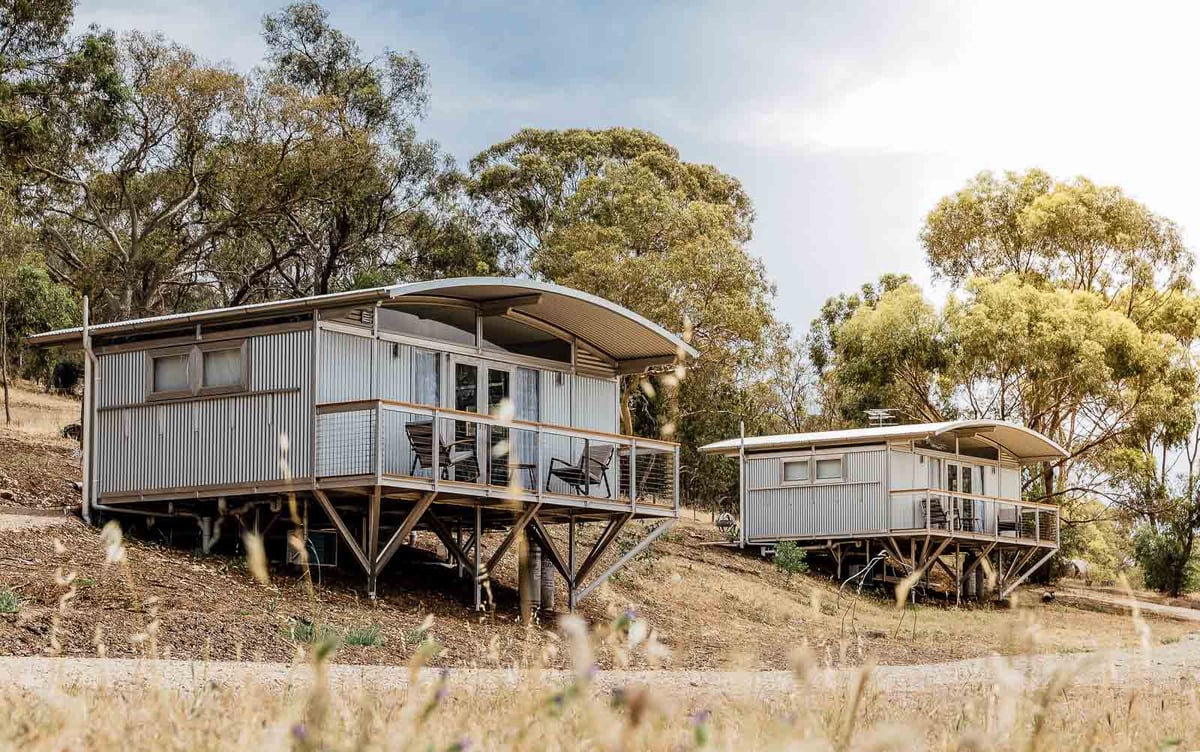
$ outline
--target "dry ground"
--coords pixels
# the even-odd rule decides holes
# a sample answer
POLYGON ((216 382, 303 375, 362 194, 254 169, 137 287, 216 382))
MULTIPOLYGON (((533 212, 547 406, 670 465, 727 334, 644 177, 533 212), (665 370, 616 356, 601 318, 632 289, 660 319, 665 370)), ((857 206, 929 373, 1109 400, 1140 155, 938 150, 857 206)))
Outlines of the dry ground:
MULTIPOLYGON (((0 614, 0 655, 36 655, 50 649, 73 656, 154 654, 189 659, 291 660, 309 632, 379 630, 373 645, 345 646, 336 657, 342 663, 395 664, 407 662, 422 639, 433 636, 445 648, 432 665, 497 667, 545 660, 559 666, 565 661, 552 630, 517 625, 512 554, 495 575, 497 609, 486 617, 470 613, 468 585, 416 553, 394 563, 381 582, 381 598, 372 604, 361 597, 361 577, 325 572, 312 598, 290 570, 277 569, 268 588, 254 583, 237 557, 202 557, 147 541, 128 540, 124 565, 107 564, 99 533, 74 519, 65 525, 41 529, 0 529, 0 584, 21 598, 18 614, 0 614), (435 620, 427 635, 419 628, 429 613, 435 620)), ((824 664, 855 664, 872 655, 884 664, 909 664, 979 657, 997 653, 1081 651, 1137 645, 1139 638, 1126 615, 1043 603, 1029 593, 1016 609, 921 606, 902 617, 885 598, 864 596, 850 617, 829 580, 803 576, 785 577, 760 557, 697 544, 717 537, 709 524, 687 520, 652 546, 651 557, 636 561, 582 605, 582 616, 602 628, 632 608, 658 631, 658 638, 670 651, 672 669, 787 668, 790 654, 803 641, 812 645, 824 664)), ((0 475, 15 499, 6 503, 45 508, 73 503, 77 465, 71 443, 54 437, 53 421, 42 421, 40 431, 0 431, 0 475)), ((1195 624, 1148 615, 1155 641, 1173 642, 1196 628, 1195 624)), ((46 411, 73 420, 71 401, 46 411)), ((602 648, 596 659, 610 667, 618 657, 602 648)))

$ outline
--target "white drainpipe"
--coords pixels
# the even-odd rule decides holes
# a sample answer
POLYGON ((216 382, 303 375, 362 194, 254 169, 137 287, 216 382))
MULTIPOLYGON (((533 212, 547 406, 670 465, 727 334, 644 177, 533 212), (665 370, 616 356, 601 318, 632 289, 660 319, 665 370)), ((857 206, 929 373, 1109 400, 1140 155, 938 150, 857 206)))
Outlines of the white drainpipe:
POLYGON ((81 425, 82 452, 81 465, 82 472, 81 495, 81 515, 85 522, 91 524, 91 515, 94 469, 93 447, 94 415, 95 396, 93 386, 98 364, 91 344, 89 296, 84 295, 82 303, 83 314, 82 331, 82 344, 85 355, 84 372, 83 405, 81 425))
POLYGON ((744 421, 739 421, 739 431, 740 435, 739 448, 739 516, 738 520, 739 538, 739 547, 744 548, 746 544, 746 510, 745 433, 744 421))

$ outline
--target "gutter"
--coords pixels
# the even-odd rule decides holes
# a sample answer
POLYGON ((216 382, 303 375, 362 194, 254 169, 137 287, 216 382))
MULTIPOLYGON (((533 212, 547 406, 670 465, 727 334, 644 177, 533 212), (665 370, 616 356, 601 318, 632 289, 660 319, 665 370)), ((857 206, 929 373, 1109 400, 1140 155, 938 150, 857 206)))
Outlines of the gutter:
MULTIPOLYGON (((361 302, 372 302, 389 298, 388 288, 372 288, 365 290, 246 305, 185 314, 178 314, 100 325, 90 328, 93 334, 109 335, 148 332, 239 318, 263 316, 305 311, 323 307, 328 304, 349 305, 361 302)), ((30 346, 41 347, 60 345, 80 346, 83 329, 78 327, 32 335, 24 339, 30 346)))

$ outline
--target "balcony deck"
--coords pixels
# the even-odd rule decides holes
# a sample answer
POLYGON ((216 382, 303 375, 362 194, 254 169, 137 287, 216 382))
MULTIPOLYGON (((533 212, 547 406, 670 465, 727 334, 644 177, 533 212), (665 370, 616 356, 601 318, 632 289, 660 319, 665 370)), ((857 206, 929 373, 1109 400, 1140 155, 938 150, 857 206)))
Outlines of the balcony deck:
POLYGON ((588 510, 605 513, 624 512, 639 518, 678 517, 678 445, 671 442, 457 411, 449 409, 385 400, 365 400, 318 405, 314 458, 316 488, 332 490, 377 486, 399 493, 437 493, 438 504, 489 502, 497 504, 540 504, 547 520, 588 510))

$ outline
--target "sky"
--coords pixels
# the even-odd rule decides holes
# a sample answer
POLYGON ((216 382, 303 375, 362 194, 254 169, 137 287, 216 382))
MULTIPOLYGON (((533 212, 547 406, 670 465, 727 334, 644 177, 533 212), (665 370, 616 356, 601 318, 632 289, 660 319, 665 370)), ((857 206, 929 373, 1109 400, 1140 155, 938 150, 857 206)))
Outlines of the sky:
MULTIPOLYGON (((1180 225, 1191 248, 1200 240, 1200 210, 1194 185, 1200 163, 1196 75, 1200 70, 1200 46, 1195 39, 1200 3, 1006 2, 612 2, 349 2, 325 0, 332 24, 355 37, 365 53, 413 50, 430 68, 432 106, 420 129, 464 165, 473 155, 524 127, 637 127, 655 132, 677 147, 684 161, 710 163, 741 180, 757 208, 751 252, 763 259, 776 288, 779 317, 801 332, 826 298, 891 272, 909 273, 939 300, 947 291, 931 283, 918 236, 925 213, 978 172, 1043 168, 1062 178, 1084 175, 1102 184, 1115 184, 1180 225)), ((207 58, 247 71, 262 59, 261 17, 282 7, 282 0, 78 0, 77 24, 159 31, 207 58)))

